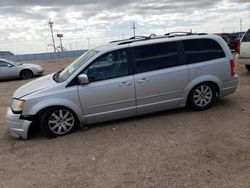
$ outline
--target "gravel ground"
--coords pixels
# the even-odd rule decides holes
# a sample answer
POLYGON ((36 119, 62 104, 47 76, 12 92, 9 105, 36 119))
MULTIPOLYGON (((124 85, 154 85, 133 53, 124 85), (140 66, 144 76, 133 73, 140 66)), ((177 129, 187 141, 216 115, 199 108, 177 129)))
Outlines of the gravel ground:
MULTIPOLYGON (((104 188, 137 187, 235 187, 250 187, 250 73, 245 70, 243 66, 237 66, 237 72, 240 77, 239 87, 236 93, 218 100, 212 109, 201 112, 195 112, 186 108, 164 112, 117 121, 95 125, 88 130, 80 130, 68 136, 48 140, 36 131, 29 140, 21 140, 10 137, 4 126, 5 111, 11 100, 11 96, 16 88, 27 82, 16 80, 0 82, 0 188, 35 187, 100 187, 104 188)), ((43 65, 47 73, 56 71, 67 65, 73 59, 69 58, 36 63, 43 65)))

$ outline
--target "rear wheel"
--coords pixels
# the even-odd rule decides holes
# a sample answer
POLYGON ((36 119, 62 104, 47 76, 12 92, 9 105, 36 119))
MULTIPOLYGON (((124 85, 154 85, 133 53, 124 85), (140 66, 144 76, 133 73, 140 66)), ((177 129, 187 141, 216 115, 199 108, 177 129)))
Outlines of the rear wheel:
POLYGON ((24 80, 29 79, 33 77, 33 72, 30 70, 22 70, 20 74, 20 78, 24 80))
POLYGON ((216 97, 216 91, 214 85, 209 83, 203 83, 194 87, 190 93, 188 98, 188 102, 192 109, 197 110, 205 110, 212 106, 214 104, 216 97))
POLYGON ((250 65, 245 65, 245 67, 249 72, 250 70, 250 65))
POLYGON ((54 107, 56 108, 51 108, 45 111, 42 115, 40 120, 41 124, 40 123, 41 129, 42 131, 47 138, 54 138, 58 136, 63 136, 72 132, 76 126, 77 122, 77 118, 76 117, 72 111, 66 108, 62 107, 54 107))

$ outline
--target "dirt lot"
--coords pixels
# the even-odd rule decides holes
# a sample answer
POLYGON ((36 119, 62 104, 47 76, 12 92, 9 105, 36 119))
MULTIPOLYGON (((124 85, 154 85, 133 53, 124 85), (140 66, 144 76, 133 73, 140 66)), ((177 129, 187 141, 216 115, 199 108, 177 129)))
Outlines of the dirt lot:
MULTIPOLYGON (((0 188, 23 187, 99 187, 105 188, 134 187, 242 187, 250 187, 250 74, 241 66, 237 66, 237 72, 240 77, 239 88, 235 94, 218 100, 214 107, 206 111, 200 112, 195 112, 185 108, 177 110, 168 111, 130 119, 96 125, 86 131, 80 130, 67 136, 49 140, 38 134, 33 135, 30 140, 20 140, 10 137, 4 126, 4 120, 6 108, 10 103, 12 94, 16 88, 28 81, 12 81, 0 82, 0 188)), ((60 59, 47 62, 38 62, 46 68, 46 73, 53 72, 60 69, 69 63, 72 59, 60 59)))

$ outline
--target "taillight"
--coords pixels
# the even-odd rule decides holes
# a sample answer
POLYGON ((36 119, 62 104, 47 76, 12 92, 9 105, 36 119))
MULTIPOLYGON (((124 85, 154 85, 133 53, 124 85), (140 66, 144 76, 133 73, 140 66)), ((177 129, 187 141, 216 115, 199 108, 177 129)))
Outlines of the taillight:
POLYGON ((231 72, 231 76, 234 76, 235 74, 235 63, 234 59, 232 59, 230 60, 231 72))
POLYGON ((238 45, 238 49, 237 50, 239 51, 237 51, 240 56, 240 50, 241 42, 239 40, 238 45))

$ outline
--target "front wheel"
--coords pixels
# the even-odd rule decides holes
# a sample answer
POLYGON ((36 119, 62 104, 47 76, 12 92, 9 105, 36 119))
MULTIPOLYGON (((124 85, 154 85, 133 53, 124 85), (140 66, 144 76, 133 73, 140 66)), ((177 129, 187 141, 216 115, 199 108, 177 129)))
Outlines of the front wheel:
POLYGON ((66 108, 62 107, 55 107, 57 108, 52 108, 45 111, 42 115, 40 121, 41 122, 40 126, 42 131, 47 138, 54 138, 58 136, 63 136, 72 132, 76 126, 77 122, 77 119, 73 112, 66 108))
POLYGON ((249 72, 250 70, 250 65, 245 65, 245 67, 249 72))
POLYGON ((20 78, 23 80, 29 79, 33 77, 33 72, 30 70, 22 70, 20 74, 20 78))
POLYGON ((214 85, 209 83, 203 83, 194 87, 190 93, 188 98, 188 102, 192 109, 197 110, 205 110, 212 106, 214 104, 216 97, 216 91, 214 85))

